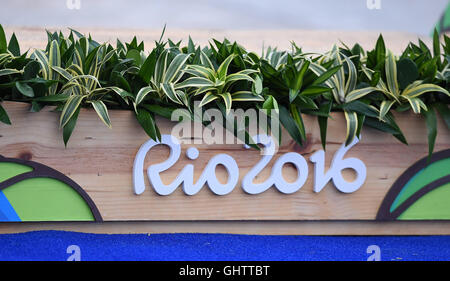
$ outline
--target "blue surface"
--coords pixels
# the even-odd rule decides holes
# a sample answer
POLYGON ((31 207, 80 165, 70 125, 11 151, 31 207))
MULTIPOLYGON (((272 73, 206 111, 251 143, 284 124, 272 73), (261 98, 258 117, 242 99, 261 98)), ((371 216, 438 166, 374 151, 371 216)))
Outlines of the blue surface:
POLYGON ((0 221, 4 222, 7 221, 13 221, 17 222, 21 221, 21 220, 12 206, 2 191, 0 189, 0 221))
POLYGON ((367 253, 367 247, 371 245, 378 245, 381 251, 381 260, 450 260, 450 236, 414 236, 404 237, 382 236, 375 237, 327 236, 267 236, 245 235, 211 234, 148 234, 114 235, 91 234, 57 231, 38 231, 19 234, 6 234, 0 235, 0 260, 66 260, 71 254, 67 254, 67 248, 71 245, 79 246, 81 254, 81 260, 257 260, 351 260, 364 261, 371 255, 367 253))

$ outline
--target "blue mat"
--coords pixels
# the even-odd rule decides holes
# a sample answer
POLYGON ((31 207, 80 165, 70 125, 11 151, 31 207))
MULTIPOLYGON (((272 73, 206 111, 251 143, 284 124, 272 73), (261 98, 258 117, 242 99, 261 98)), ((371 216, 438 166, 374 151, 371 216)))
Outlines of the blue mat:
POLYGON ((58 231, 37 231, 19 234, 6 234, 0 235, 0 260, 50 260, 63 261, 68 259, 74 252, 67 250, 70 245, 75 245, 79 248, 81 260, 253 260, 348 260, 365 261, 372 253, 367 254, 367 249, 371 244, 379 247, 381 260, 450 260, 450 236, 418 236, 400 237, 394 236, 362 237, 340 236, 269 236, 214 234, 141 234, 119 235, 90 234, 58 231))

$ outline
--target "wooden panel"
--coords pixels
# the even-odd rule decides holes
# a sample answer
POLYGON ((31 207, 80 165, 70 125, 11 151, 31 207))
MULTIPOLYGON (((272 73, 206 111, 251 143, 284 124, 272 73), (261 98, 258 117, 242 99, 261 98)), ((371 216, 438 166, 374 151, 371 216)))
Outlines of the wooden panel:
POLYGON ((114 222, 92 223, 88 222, 84 223, 74 222, 48 223, 44 222, 40 223, 0 223, 0 233, 16 233, 41 230, 54 230, 71 231, 95 233, 123 234, 140 233, 220 233, 243 234, 274 235, 450 235, 450 222, 446 221, 428 221, 416 222, 404 221, 382 222, 352 221, 200 221, 196 222, 190 221, 171 221, 163 222, 159 221, 145 222, 114 222))
MULTIPOLYGON (((140 196, 134 195, 132 185, 132 167, 135 155, 139 148, 148 138, 138 124, 130 111, 110 111, 113 129, 106 128, 97 117, 93 110, 82 109, 76 129, 66 149, 63 144, 61 131, 58 127, 59 113, 47 108, 38 113, 27 113, 29 105, 4 102, 5 106, 12 121, 12 127, 0 123, 0 154, 6 157, 29 159, 47 165, 64 173, 82 186, 95 203, 105 221, 182 220, 373 220, 384 197, 391 185, 405 169, 427 154, 428 149, 425 123, 421 117, 410 114, 399 114, 397 120, 409 142, 409 146, 402 144, 391 136, 369 128, 363 128, 362 140, 347 153, 346 157, 359 157, 367 166, 367 180, 359 190, 351 194, 342 194, 330 183, 319 194, 312 191, 313 167, 309 162, 309 176, 306 184, 296 193, 289 195, 282 194, 273 188, 259 195, 247 195, 239 186, 230 194, 223 196, 214 195, 208 188, 203 188, 197 195, 187 196, 179 189, 169 196, 159 196, 150 187, 140 196)), ((195 145, 200 151, 200 158, 192 162, 182 155, 177 164, 164 173, 165 183, 171 182, 186 163, 195 164, 195 180, 199 177, 208 160, 219 151, 227 153, 237 160, 240 168, 240 178, 260 159, 259 151, 245 150, 241 144, 230 145, 195 145)), ((308 142, 300 148, 284 131, 282 145, 277 154, 293 151, 300 153, 307 159, 313 153, 321 148, 318 125, 315 117, 305 116, 305 124, 308 131, 308 142)), ((345 138, 345 121, 342 114, 336 113, 329 122, 326 167, 330 165, 331 158, 345 138)), ((440 119, 435 150, 449 149, 450 133, 440 119)), ((162 146, 151 150, 145 166, 163 161, 168 156, 168 149, 162 146)), ((162 133, 169 134, 172 124, 166 120, 158 120, 162 133)), ((296 170, 286 165, 283 173, 287 180, 294 177, 296 170)), ((263 180, 271 172, 267 167, 258 180, 263 180)), ((225 178, 224 170, 216 169, 218 178, 225 178)), ((183 152, 188 147, 184 145, 183 152)))

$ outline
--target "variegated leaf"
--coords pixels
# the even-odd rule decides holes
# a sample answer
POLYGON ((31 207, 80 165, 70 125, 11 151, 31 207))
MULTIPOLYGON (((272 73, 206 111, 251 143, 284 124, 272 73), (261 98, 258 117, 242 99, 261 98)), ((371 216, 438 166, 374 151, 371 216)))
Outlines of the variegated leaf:
POLYGON ((148 94, 154 91, 153 87, 149 86, 148 86, 140 89, 137 95, 136 94, 135 104, 138 105, 143 101, 148 94))
POLYGON ((234 59, 235 55, 233 54, 231 54, 225 59, 219 67, 217 71, 217 75, 220 80, 225 80, 225 78, 227 75, 229 66, 233 59, 234 59))
POLYGON ((87 97, 83 95, 73 95, 68 98, 68 99, 63 108, 60 119, 60 127, 64 127, 76 111, 80 105, 83 100, 83 99, 87 97))
POLYGON ((353 140, 356 136, 356 135, 358 128, 358 120, 357 115, 355 112, 349 111, 344 111, 344 113, 346 120, 347 127, 346 132, 346 138, 345 145, 348 146, 353 140))
POLYGON ((264 97, 263 97, 259 95, 254 95, 252 92, 248 91, 238 91, 231 94, 233 102, 234 101, 264 101, 264 97))
POLYGON ((185 66, 185 64, 190 55, 184 54, 178 54, 172 61, 167 69, 167 70, 163 76, 163 83, 171 83, 179 73, 185 66))
POLYGON ((385 115, 388 113, 393 104, 395 104, 396 101, 394 100, 383 100, 380 106, 380 111, 379 118, 380 120, 384 120, 385 115))
POLYGON ((450 96, 450 93, 445 89, 437 85, 431 84, 422 84, 417 86, 405 89, 402 94, 403 96, 407 96, 411 98, 416 98, 426 93, 437 92, 443 93, 449 96, 450 96))
POLYGON ((347 94, 347 95, 345 98, 345 102, 348 103, 352 101, 358 100, 366 95, 375 91, 378 91, 378 89, 374 87, 365 87, 367 88, 358 89, 354 90, 347 94))
POLYGON ((182 104, 182 103, 179 99, 176 93, 176 91, 173 84, 171 83, 161 83, 160 86, 166 96, 175 103, 182 104))
POLYGON ((201 107, 219 98, 220 97, 216 95, 211 92, 207 92, 201 101, 199 105, 199 107, 201 107))
POLYGON ((399 92, 399 87, 397 79, 397 70, 396 61, 394 55, 392 51, 388 51, 388 53, 385 64, 385 70, 386 74, 387 84, 389 90, 394 96, 398 97, 400 93, 399 92))
POLYGON ((101 101, 99 100, 95 100, 97 101, 89 101, 93 106, 99 117, 105 125, 111 128, 111 123, 107 108, 105 104, 101 101))

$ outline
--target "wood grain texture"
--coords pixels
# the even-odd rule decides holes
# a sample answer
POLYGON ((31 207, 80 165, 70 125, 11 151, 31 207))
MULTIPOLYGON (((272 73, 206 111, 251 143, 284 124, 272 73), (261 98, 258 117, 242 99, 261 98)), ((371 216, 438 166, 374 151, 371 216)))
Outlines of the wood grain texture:
MULTIPOLYGON (((63 144, 58 122, 59 114, 47 107, 38 113, 27 112, 29 105, 20 103, 3 102, 14 125, 0 124, 0 154, 6 157, 25 158, 47 165, 62 172, 82 186, 96 204, 105 221, 139 221, 152 220, 156 221, 223 220, 373 220, 385 195, 397 177, 414 162, 427 155, 428 149, 425 122, 421 117, 410 114, 400 114, 395 117, 409 142, 409 146, 402 144, 391 136, 365 127, 362 132, 362 141, 347 153, 345 157, 358 157, 367 165, 367 180, 359 190, 351 194, 342 194, 330 183, 319 193, 313 193, 313 166, 309 162, 309 175, 306 184, 296 193, 289 195, 282 194, 273 188, 259 195, 249 195, 243 192, 239 185, 228 195, 216 196, 206 186, 195 196, 186 196, 180 188, 168 196, 159 196, 150 187, 140 196, 134 195, 132 185, 132 168, 135 155, 139 148, 148 138, 138 124, 131 111, 110 111, 113 129, 106 128, 98 118, 93 110, 85 109, 81 111, 78 123, 67 148, 63 144)), ((258 151, 246 150, 239 144, 229 145, 195 145, 200 151, 200 158, 192 162, 182 155, 178 163, 163 174, 165 183, 171 182, 186 163, 193 163, 195 167, 194 181, 199 177, 209 159, 219 151, 227 153, 237 160, 240 170, 240 178, 261 158, 258 151)), ((278 154, 293 151, 300 153, 307 159, 314 152, 321 149, 318 122, 314 117, 304 116, 309 140, 301 148, 283 131, 283 141, 278 154)), ((329 122, 326 164, 328 169, 332 156, 345 139, 345 121, 342 114, 336 113, 329 122)), ((438 134, 435 151, 450 148, 450 132, 439 118, 438 134)), ((168 155, 168 149, 161 146, 151 150, 145 166, 165 160, 168 155)), ((168 134, 173 124, 163 119, 157 121, 163 134, 168 134)), ((283 174, 287 180, 292 179, 297 172, 293 167, 286 165, 283 174)), ((267 167, 257 180, 264 180, 271 172, 267 167)), ((216 173, 219 178, 225 179, 224 169, 217 169, 216 173)), ((183 145, 182 153, 189 146, 183 145)))
POLYGON ((157 221, 145 222, 142 221, 138 222, 109 222, 97 223, 85 222, 77 223, 71 222, 49 223, 51 222, 33 223, 0 223, 0 233, 17 233, 41 230, 55 230, 97 233, 120 234, 146 233, 150 234, 157 233, 220 233, 243 234, 272 235, 450 235, 450 222, 446 221, 441 222, 431 221, 414 222, 410 221, 380 222, 356 221, 164 221, 157 221))
MULTIPOLYGON (((366 49, 373 49, 380 33, 379 31, 319 30, 297 29, 253 29, 249 30, 215 29, 178 29, 169 26, 165 32, 165 38, 170 38, 175 42, 182 40, 183 44, 187 44, 190 35, 195 43, 204 46, 208 45, 212 38, 220 40, 226 38, 232 41, 236 41, 250 51, 261 53, 263 46, 270 46, 277 47, 281 50, 291 50, 291 41, 295 42, 306 52, 324 52, 329 50, 332 45, 341 41, 352 47, 356 42, 366 49)), ((91 34, 94 39, 101 43, 108 42, 115 45, 117 37, 123 42, 130 42, 135 35, 140 40, 144 41, 147 53, 160 37, 162 29, 153 29, 149 28, 143 29, 111 28, 91 27, 76 27, 78 31, 84 34, 91 34)), ((67 35, 69 31, 66 26, 60 26, 32 27, 3 25, 8 38, 15 33, 23 50, 31 48, 45 48, 47 41, 46 29, 52 32, 61 30, 67 35)), ((416 34, 404 32, 383 31, 383 37, 389 49, 399 55, 407 46, 409 42, 416 42, 419 38, 429 46, 432 46, 432 40, 427 36, 420 36, 416 34)))

